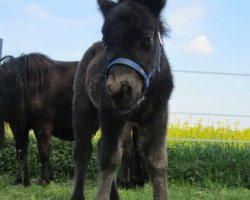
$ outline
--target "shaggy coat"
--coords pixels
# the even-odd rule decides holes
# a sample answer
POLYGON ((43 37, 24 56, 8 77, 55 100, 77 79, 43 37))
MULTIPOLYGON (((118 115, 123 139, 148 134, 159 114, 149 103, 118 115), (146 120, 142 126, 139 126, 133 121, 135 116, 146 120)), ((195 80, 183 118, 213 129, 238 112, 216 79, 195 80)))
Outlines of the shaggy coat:
POLYGON ((104 24, 102 29, 103 37, 103 41, 93 44, 85 53, 77 69, 74 85, 73 112, 73 127, 76 141, 74 149, 75 171, 75 186, 72 198, 74 200, 83 200, 84 181, 86 177, 86 172, 92 150, 91 137, 97 130, 100 124, 102 133, 99 145, 99 187, 96 200, 118 200, 119 198, 114 175, 122 153, 121 149, 123 141, 127 134, 130 134, 131 126, 135 127, 138 132, 138 149, 147 167, 153 188, 154 200, 164 200, 168 199, 167 190, 166 167, 166 130, 168 115, 168 103, 173 87, 172 77, 168 61, 161 43, 161 36, 166 32, 160 18, 160 13, 166 2, 165 0, 121 0, 117 3, 107 0, 98 0, 99 5, 104 17, 104 24), (107 70, 107 66, 117 58, 125 58, 136 62, 146 74, 153 73, 149 86, 145 87, 145 81, 140 73, 126 64, 122 63, 115 64, 111 69, 107 70))

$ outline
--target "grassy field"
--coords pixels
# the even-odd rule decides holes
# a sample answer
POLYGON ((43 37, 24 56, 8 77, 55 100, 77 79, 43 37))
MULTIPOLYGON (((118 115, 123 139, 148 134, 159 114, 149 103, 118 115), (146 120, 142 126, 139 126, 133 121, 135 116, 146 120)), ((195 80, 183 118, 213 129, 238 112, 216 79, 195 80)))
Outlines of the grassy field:
MULTIPOLYGON (((30 187, 26 188, 22 186, 12 186, 8 176, 2 176, 0 179, 0 199, 3 200, 68 200, 72 191, 72 181, 68 181, 53 183, 48 186, 39 186, 33 185, 30 187)), ((250 191, 246 189, 242 188, 228 188, 221 185, 217 185, 211 184, 204 187, 197 186, 184 183, 172 183, 172 181, 169 185, 169 193, 170 199, 179 200, 244 200, 248 200, 250 195, 250 191)), ((138 188, 134 190, 120 190, 121 200, 153 200, 152 195, 151 188, 148 183, 144 188, 138 188)), ((96 185, 93 183, 88 183, 86 190, 86 200, 91 200, 95 199, 96 189, 96 185)))
MULTIPOLYGON (((216 126, 204 126, 200 120, 194 123, 189 122, 173 124, 169 124, 168 138, 204 139, 209 140, 231 140, 244 141, 245 143, 240 143, 229 142, 225 143, 207 142, 173 141, 168 141, 168 177, 170 181, 169 187, 170 199, 183 200, 204 200, 229 200, 248 200, 250 196, 250 144, 245 142, 250 142, 250 129, 239 130, 236 123, 234 127, 227 126, 227 123, 221 123, 216 126)), ((12 185, 17 166, 13 137, 8 131, 6 138, 5 148, 0 150, 0 200, 44 200, 48 199, 53 200, 57 200, 69 199, 70 195, 72 191, 73 163, 71 158, 72 154, 72 143, 53 138, 53 149, 51 158, 53 167, 55 182, 50 185, 45 187, 33 185, 27 188, 12 185)), ((93 141, 94 151, 88 171, 88 179, 89 183, 86 190, 87 200, 95 199, 96 187, 95 183, 97 172, 97 162, 96 155, 97 151, 96 142, 101 133, 99 131, 93 141)), ((38 155, 36 142, 33 134, 31 134, 29 148, 29 159, 30 173, 32 178, 38 177, 40 173, 40 163, 38 155)), ((152 200, 150 185, 146 185, 144 189, 128 190, 120 190, 121 199, 126 200, 152 200)))

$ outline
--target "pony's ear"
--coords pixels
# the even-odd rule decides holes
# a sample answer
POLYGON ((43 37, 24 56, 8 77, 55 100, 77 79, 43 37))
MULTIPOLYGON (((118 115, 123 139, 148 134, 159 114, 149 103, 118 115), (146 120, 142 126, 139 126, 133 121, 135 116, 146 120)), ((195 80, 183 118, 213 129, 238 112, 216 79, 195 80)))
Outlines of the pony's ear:
POLYGON ((97 0, 98 3, 101 11, 104 16, 105 17, 108 13, 117 3, 113 2, 115 1, 109 0, 97 0))
POLYGON ((139 2, 143 2, 145 4, 151 9, 154 14, 154 15, 158 17, 160 14, 162 9, 165 7, 167 0, 138 0, 139 2))

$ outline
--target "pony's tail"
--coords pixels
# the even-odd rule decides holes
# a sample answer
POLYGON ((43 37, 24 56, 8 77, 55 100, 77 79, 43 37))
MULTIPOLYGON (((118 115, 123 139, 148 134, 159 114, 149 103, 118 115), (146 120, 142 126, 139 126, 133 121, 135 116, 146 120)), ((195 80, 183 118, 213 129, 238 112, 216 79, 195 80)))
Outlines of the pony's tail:
POLYGON ((0 120, 0 148, 2 148, 4 144, 5 134, 5 128, 4 121, 2 120, 0 120))

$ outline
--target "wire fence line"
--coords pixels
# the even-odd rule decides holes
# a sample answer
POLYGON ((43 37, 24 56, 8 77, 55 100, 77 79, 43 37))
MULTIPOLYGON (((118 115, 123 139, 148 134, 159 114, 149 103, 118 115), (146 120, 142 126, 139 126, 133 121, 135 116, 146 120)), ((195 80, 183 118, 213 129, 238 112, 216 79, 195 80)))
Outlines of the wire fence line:
POLYGON ((187 70, 173 70, 173 72, 182 73, 197 74, 213 75, 217 75, 230 76, 235 76, 246 77, 250 77, 250 74, 248 73, 235 73, 221 72, 207 71, 203 71, 187 70))
MULTIPOLYGON (((250 77, 250 74, 248 73, 234 73, 222 72, 208 71, 204 71, 186 70, 180 70, 176 69, 178 70, 173 70, 173 72, 180 73, 196 74, 213 75, 233 76, 244 77, 250 77)), ((198 116, 196 115, 203 116, 208 116, 221 117, 225 117, 246 118, 250 118, 250 115, 238 114, 227 114, 213 113, 209 113, 191 112, 171 112, 171 114, 182 115, 191 115, 198 116)))
POLYGON ((191 115, 198 116, 196 115, 201 116, 208 116, 223 117, 228 117, 233 118, 231 117, 240 118, 250 118, 250 115, 233 114, 227 114, 211 113, 206 113, 190 112, 171 112, 171 114, 178 115, 191 115))
POLYGON ((167 138, 168 141, 175 141, 190 142, 203 142, 218 143, 237 143, 246 144, 250 144, 250 141, 242 140, 225 140, 209 139, 201 139, 185 138, 167 138))

